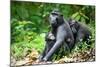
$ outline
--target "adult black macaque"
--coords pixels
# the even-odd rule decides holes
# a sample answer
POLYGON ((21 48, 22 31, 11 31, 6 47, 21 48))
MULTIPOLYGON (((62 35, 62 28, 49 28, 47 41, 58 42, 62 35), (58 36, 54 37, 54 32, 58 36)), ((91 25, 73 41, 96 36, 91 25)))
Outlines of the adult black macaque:
MULTIPOLYGON (((42 59, 43 61, 48 61, 51 57, 57 51, 57 49, 59 49, 63 45, 64 42, 66 42, 66 46, 67 46, 71 49, 74 47, 74 37, 69 25, 67 21, 64 19, 63 15, 59 12, 59 10, 54 10, 50 13, 50 16, 49 16, 49 21, 51 25, 52 31, 51 32, 52 32, 52 34, 54 35, 54 37, 57 37, 55 38, 56 41, 55 42, 47 53, 45 53, 45 56, 42 56, 42 59)), ((66 47, 67 48, 67 47, 66 47)))
POLYGON ((82 24, 79 22, 75 20, 71 19, 68 21, 68 22, 73 33, 76 44, 77 42, 86 41, 87 44, 91 43, 90 42, 91 37, 91 33, 90 30, 85 26, 87 25, 82 24))

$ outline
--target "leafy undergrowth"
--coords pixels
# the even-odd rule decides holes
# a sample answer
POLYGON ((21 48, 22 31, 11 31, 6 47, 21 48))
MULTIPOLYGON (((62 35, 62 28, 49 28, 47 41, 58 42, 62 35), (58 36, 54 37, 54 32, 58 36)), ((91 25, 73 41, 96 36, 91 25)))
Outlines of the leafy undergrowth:
POLYGON ((84 62, 96 61, 95 60, 95 48, 92 48, 88 49, 84 51, 83 50, 79 51, 75 52, 77 51, 74 51, 67 56, 68 55, 63 56, 61 59, 53 61, 54 62, 38 62, 38 59, 39 55, 38 50, 37 52, 34 48, 32 51, 32 52, 25 57, 24 58, 23 60, 17 61, 13 59, 15 58, 11 58, 11 63, 12 61, 11 66, 22 66, 23 65, 24 66, 29 65, 33 65, 46 64, 57 64, 70 63, 84 62))

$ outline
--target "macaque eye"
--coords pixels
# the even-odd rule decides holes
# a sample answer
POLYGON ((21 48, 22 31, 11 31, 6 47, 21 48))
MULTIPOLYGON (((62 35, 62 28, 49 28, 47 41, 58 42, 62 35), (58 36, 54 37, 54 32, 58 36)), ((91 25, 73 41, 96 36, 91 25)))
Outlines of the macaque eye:
POLYGON ((52 13, 52 15, 59 15, 56 13, 52 13))

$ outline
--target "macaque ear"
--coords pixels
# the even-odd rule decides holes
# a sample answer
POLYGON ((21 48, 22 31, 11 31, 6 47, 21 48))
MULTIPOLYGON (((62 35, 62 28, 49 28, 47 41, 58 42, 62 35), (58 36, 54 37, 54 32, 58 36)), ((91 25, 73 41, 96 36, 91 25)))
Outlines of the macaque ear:
POLYGON ((75 21, 75 25, 78 26, 78 21, 75 21))
POLYGON ((59 15, 62 17, 63 17, 63 14, 59 15))

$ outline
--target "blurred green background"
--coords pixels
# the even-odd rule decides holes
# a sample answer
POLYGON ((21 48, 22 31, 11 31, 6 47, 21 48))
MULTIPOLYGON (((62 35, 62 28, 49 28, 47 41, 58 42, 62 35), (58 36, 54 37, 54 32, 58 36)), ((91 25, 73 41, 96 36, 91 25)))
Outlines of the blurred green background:
MULTIPOLYGON (((33 48, 37 50, 40 54, 41 53, 45 45, 45 40, 44 40, 46 32, 48 32, 50 29, 50 25, 48 21, 48 16, 51 11, 56 8, 58 8, 63 14, 66 19, 71 18, 75 19, 76 20, 80 21, 87 25, 90 29, 92 33, 92 37, 93 41, 91 45, 92 45, 91 48, 95 48, 94 43, 95 45, 95 6, 81 5, 62 4, 47 3, 27 2, 19 1, 21 2, 15 1, 11 1, 11 56, 12 56, 17 60, 23 59, 23 57, 27 55, 33 48)), ((84 49, 88 46, 85 45, 84 47, 83 45, 81 49, 84 49)))

